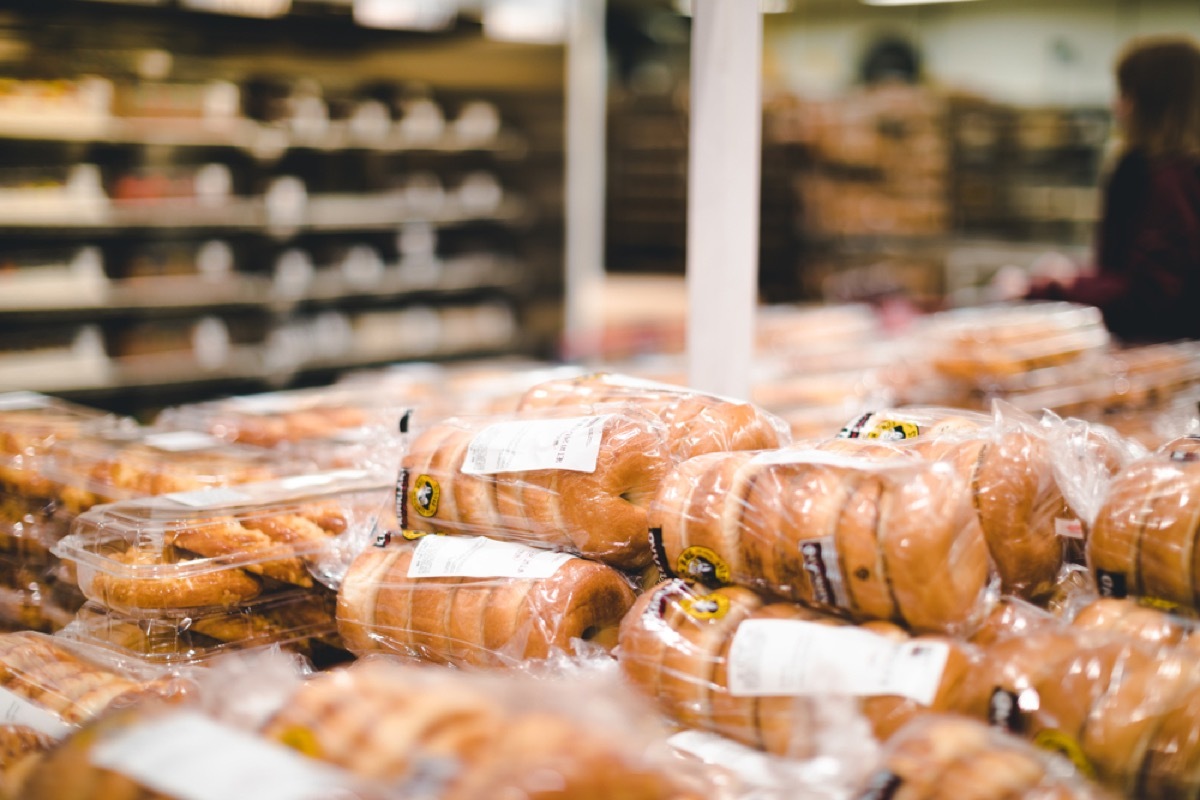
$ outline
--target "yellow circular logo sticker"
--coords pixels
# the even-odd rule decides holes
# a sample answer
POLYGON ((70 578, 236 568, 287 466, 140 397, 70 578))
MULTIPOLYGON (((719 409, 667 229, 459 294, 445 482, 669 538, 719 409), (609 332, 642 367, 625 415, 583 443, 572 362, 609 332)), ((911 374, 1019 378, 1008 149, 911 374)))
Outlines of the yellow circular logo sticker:
POLYGON ((723 618, 730 608, 730 602, 726 596, 713 594, 696 597, 685 597, 680 600, 680 606, 691 617, 702 620, 713 620, 723 618))
POLYGON ((717 553, 707 547, 699 546, 692 546, 685 549, 679 556, 676 563, 676 573, 679 577, 689 581, 695 581, 707 584, 729 584, 731 576, 729 567, 717 553))
POLYGON ((400 532, 401 536, 406 540, 411 541, 415 541, 425 536, 430 535, 430 532, 410 529, 402 529, 400 532))
POLYGON ((320 758, 321 750, 316 735, 308 728, 300 726, 292 726, 285 729, 278 734, 278 741, 284 745, 291 748, 304 755, 314 758, 320 758))
POLYGON ((416 478, 410 490, 410 502, 419 515, 430 518, 436 514, 440 497, 440 487, 437 481, 427 475, 422 474, 416 478))
POLYGON ((920 431, 919 426, 912 422, 897 420, 884 419, 876 422, 865 436, 866 439, 889 441, 897 441, 918 438, 920 431))
POLYGON ((1060 731, 1051 729, 1046 729, 1037 733, 1034 739, 1034 744, 1042 749, 1062 755, 1070 761, 1081 774, 1089 778, 1095 778, 1095 771, 1076 740, 1072 737, 1060 731))

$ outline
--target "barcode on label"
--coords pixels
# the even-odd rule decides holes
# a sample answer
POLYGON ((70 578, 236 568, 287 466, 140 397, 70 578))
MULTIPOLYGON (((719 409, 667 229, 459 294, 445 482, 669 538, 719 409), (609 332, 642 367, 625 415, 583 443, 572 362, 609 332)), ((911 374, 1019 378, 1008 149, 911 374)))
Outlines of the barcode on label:
POLYGON ((505 422, 493 424, 476 434, 470 443, 461 471, 469 475, 483 475, 551 469, 590 473, 595 472, 605 424, 611 415, 589 417, 505 422))

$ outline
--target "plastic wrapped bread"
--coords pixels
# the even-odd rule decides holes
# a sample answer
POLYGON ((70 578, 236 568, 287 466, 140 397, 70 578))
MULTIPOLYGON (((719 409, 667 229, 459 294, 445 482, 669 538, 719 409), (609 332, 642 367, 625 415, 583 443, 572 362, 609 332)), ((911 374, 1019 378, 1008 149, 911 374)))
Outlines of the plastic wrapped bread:
POLYGON ((108 650, 123 661, 175 668, 185 666, 208 664, 214 659, 231 653, 250 649, 277 646, 312 657, 339 660, 334 651, 341 645, 336 633, 335 598, 332 592, 306 592, 286 593, 234 609, 220 609, 197 613, 185 618, 171 617, 128 617, 93 602, 86 603, 57 635, 100 649, 108 650))
POLYGON ((338 621, 344 642, 354 653, 389 652, 413 655, 425 661, 476 666, 517 665, 525 661, 574 652, 576 639, 602 647, 613 647, 620 622, 634 602, 634 593, 624 575, 605 565, 572 556, 479 537, 425 535, 412 542, 398 539, 385 547, 367 547, 353 563, 339 590, 338 621))
POLYGON ((980 622, 987 611, 992 575, 986 543, 980 529, 969 484, 951 465, 905 458, 870 459, 808 449, 749 453, 708 454, 684 461, 663 483, 651 506, 652 538, 658 540, 663 567, 677 576, 713 584, 739 584, 856 619, 891 621, 919 632, 964 632, 980 622))
POLYGON ((110 428, 119 425, 119 420, 105 413, 37 393, 21 392, 0 393, 0 487, 15 495, 32 498, 49 498, 54 488, 41 476, 40 459, 54 443, 71 439, 88 432, 110 428))
POLYGON ((191 708, 177 708, 161 703, 145 703, 107 714, 45 753, 34 753, 19 761, 0 780, 0 797, 27 800, 115 800, 122 797, 143 800, 205 800, 218 797, 335 798, 342 800, 380 800, 411 795, 390 792, 343 770, 327 765, 247 730, 191 708))
POLYGON ((1200 607, 1197 591, 1200 572, 1200 549, 1196 548, 1197 530, 1200 526, 1200 452, 1179 449, 1153 455, 1133 463, 1117 474, 1108 487, 1107 496, 1096 517, 1087 545, 1088 564, 1102 596, 1117 598, 1131 597, 1144 598, 1165 608, 1182 607, 1192 609, 1200 607))
POLYGON ((622 624, 618 655, 623 672, 634 685, 657 702, 662 711, 682 726, 714 731, 743 744, 783 756, 808 758, 819 751, 818 699, 830 695, 861 697, 861 708, 879 738, 886 738, 913 715, 931 710, 949 710, 961 702, 957 692, 974 659, 972 648, 938 637, 909 638, 903 631, 887 623, 872 623, 861 629, 788 603, 765 604, 752 590, 730 586, 706 594, 673 580, 642 596, 622 624))
POLYGON ((1071 625, 1078 629, 1107 632, 1123 635, 1140 641, 1151 647, 1168 647, 1183 645, 1195 649, 1200 647, 1200 636, 1195 635, 1200 628, 1200 621, 1192 617, 1185 617, 1145 605, 1133 599, 1095 598, 1071 610, 1071 625))
POLYGON ((957 379, 978 382, 1000 379, 1037 369, 1102 355, 1110 340, 1100 313, 1096 308, 1065 303, 1030 303, 1026 304, 964 309, 941 313, 927 319, 920 332, 935 350, 934 364, 941 373, 957 379))
POLYGON ((956 716, 928 715, 912 721, 887 743, 881 769, 868 780, 857 796, 861 800, 892 798, 896 800, 1007 800, 1103 800, 1114 796, 1080 776, 1071 774, 1069 768, 1051 755, 1017 738, 989 728, 982 723, 956 716))
POLYGON ((52 446, 46 455, 43 473, 54 485, 56 498, 73 514, 81 513, 96 504, 140 497, 257 482, 313 471, 308 462, 276 456, 264 450, 227 444, 207 434, 190 431, 158 431, 143 429, 82 436, 52 446))
MULTIPOLYGON (((1081 772, 1126 795, 1142 798, 1189 796, 1151 793, 1145 784, 1148 761, 1152 758, 1156 732, 1185 705, 1200 679, 1194 667, 1194 648, 1158 648, 1121 633, 1066 628, 1036 631, 1027 635, 998 641, 986 648, 983 668, 971 675, 963 695, 967 703, 957 710, 992 723, 1067 756, 1081 772)), ((1184 771, 1169 777, 1161 766, 1159 780, 1192 781, 1192 792, 1200 791, 1200 777, 1184 771)))
POLYGON ((469 534, 565 549, 618 567, 638 569, 652 560, 647 535, 647 505, 674 461, 664 424, 648 413, 632 406, 612 406, 581 416, 583 409, 474 420, 455 418, 432 424, 417 435, 403 458, 397 499, 401 527, 433 532, 469 534))
POLYGON ((616 681, 594 675, 537 679, 522 675, 494 676, 400 666, 370 659, 346 669, 325 673, 305 683, 261 729, 264 737, 292 745, 354 773, 396 785, 422 777, 443 782, 425 785, 430 795, 449 800, 518 797, 529 800, 625 798, 629 800, 703 797, 695 783, 674 773, 664 733, 616 681), (443 764, 441 773, 429 767, 443 764))
POLYGON ((198 609, 235 606, 292 587, 314 587, 314 574, 323 578, 326 570, 335 571, 341 560, 364 544, 390 491, 390 483, 374 472, 346 469, 239 486, 168 494, 96 507, 74 520, 72 533, 55 544, 54 553, 74 565, 79 587, 91 599, 129 615, 154 616, 169 612, 183 617, 198 609))
POLYGON ((877 411, 855 417, 842 431, 839 438, 857 441, 892 442, 925 458, 943 460, 955 466, 971 485, 976 512, 1004 591, 1030 599, 1042 599, 1050 593, 1065 557, 1064 537, 1083 537, 1082 527, 1059 488, 1050 454, 1050 442, 1033 419, 1013 419, 1013 412, 992 417, 956 409, 904 408, 877 411))
POLYGON ((656 415, 666 427, 671 448, 677 458, 683 459, 709 452, 771 449, 786 445, 790 439, 787 424, 750 403, 715 397, 685 387, 649 381, 615 373, 597 373, 571 379, 552 380, 535 386, 526 393, 519 406, 522 411, 560 407, 583 406, 611 403, 633 403, 656 415))

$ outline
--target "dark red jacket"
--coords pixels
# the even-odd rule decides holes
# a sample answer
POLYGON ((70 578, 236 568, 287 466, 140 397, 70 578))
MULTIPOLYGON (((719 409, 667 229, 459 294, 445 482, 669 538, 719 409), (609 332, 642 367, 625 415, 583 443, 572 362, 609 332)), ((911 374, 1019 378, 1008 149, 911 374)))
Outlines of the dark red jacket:
POLYGON ((1103 212, 1097 236, 1095 273, 1080 277, 1067 287, 1054 285, 1036 293, 1042 299, 1064 299, 1100 307, 1111 333, 1125 341, 1166 341, 1178 339, 1200 339, 1200 161, 1182 158, 1151 160, 1139 152, 1126 153, 1115 169, 1105 189, 1103 212))

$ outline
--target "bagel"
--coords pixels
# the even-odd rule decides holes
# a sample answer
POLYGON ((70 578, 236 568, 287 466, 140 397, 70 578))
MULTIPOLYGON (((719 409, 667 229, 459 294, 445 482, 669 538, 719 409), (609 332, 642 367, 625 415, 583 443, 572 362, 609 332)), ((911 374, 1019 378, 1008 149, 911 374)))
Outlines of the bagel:
POLYGON ((1171 616, 1156 609, 1143 606, 1131 599, 1098 598, 1078 611, 1072 620, 1071 626, 1086 630, 1104 631, 1125 635, 1153 646, 1174 646, 1189 638, 1194 625, 1183 619, 1171 616))
POLYGON ((1200 791, 1200 732, 1195 723, 1200 716, 1200 684, 1194 681, 1174 701, 1171 708, 1161 716, 1149 741, 1133 795, 1138 797, 1165 798, 1195 797, 1200 791))
POLYGON ((86 596, 116 610, 177 610, 191 608, 224 607, 237 606, 262 594, 263 585, 257 578, 240 569, 226 569, 172 577, 139 576, 136 571, 170 563, 161 553, 132 549, 110 556, 123 574, 113 571, 96 571, 78 566, 80 587, 86 596))
POLYGON ((1107 498, 1098 514, 1087 544, 1089 564, 1104 597, 1147 597, 1168 605, 1197 606, 1196 574, 1200 565, 1200 551, 1195 542, 1200 515, 1200 506, 1185 500, 1193 495, 1200 480, 1200 463, 1153 456, 1130 465, 1114 478, 1107 498))
MULTIPOLYGON (((602 417, 551 418, 508 422, 501 435, 519 437, 524 424, 572 428, 578 439, 599 434, 599 447, 593 471, 539 467, 479 475, 463 473, 464 462, 483 435, 490 436, 497 426, 480 429, 452 420, 430 426, 415 442, 403 462, 408 485, 405 497, 407 524, 420 530, 482 534, 494 538, 568 548, 574 552, 621 568, 638 569, 650 563, 647 506, 672 463, 661 424, 633 408, 602 417)), ((495 448, 514 446, 515 438, 502 440, 495 448)))
MULTIPOLYGON (((549 577, 512 578, 498 572, 497 577, 449 576, 412 577, 409 573, 418 545, 404 543, 381 550, 373 547, 357 557, 339 591, 338 618, 347 647, 360 656, 370 652, 395 652, 411 654, 423 660, 458 665, 507 665, 548 657, 557 652, 571 653, 576 639, 603 646, 613 645, 619 623, 634 603, 633 590, 618 571, 580 558, 564 558, 549 577)), ((527 550, 514 545, 504 545, 521 557, 527 550)))

